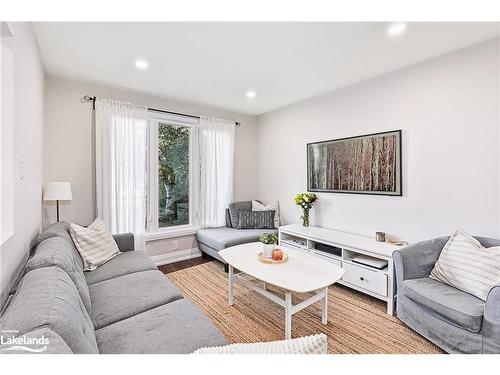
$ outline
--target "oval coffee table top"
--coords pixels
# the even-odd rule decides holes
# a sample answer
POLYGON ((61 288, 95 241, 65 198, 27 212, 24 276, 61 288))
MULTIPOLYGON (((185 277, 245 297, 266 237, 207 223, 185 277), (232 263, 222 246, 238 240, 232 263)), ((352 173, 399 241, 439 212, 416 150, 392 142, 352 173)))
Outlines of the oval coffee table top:
POLYGON ((262 281, 293 292, 303 293, 317 290, 333 284, 343 276, 344 270, 340 267, 319 257, 301 250, 280 246, 287 253, 289 258, 286 263, 274 264, 267 264, 263 263, 258 260, 258 253, 262 252, 261 242, 254 242, 227 248, 219 251, 219 255, 230 265, 244 273, 262 281))

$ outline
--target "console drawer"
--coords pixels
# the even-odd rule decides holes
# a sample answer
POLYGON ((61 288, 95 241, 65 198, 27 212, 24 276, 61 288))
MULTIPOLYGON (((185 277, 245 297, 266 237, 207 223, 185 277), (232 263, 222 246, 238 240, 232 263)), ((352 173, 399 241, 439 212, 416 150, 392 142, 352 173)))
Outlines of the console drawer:
POLYGON ((344 281, 383 296, 387 296, 387 275, 383 273, 366 269, 346 262, 344 262, 343 267, 345 271, 344 275, 342 279, 344 281))

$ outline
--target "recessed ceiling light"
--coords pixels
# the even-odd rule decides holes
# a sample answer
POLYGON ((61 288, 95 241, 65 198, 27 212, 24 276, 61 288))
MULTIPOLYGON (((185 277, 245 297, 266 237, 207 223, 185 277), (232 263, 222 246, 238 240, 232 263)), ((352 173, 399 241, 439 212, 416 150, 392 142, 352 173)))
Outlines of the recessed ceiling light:
POLYGON ((252 90, 248 90, 246 94, 247 98, 255 98, 256 94, 256 92, 252 90))
POLYGON ((147 70, 148 68, 148 62, 146 60, 142 59, 138 59, 136 60, 135 61, 135 66, 137 70, 147 70))
POLYGON ((396 23, 394 23, 390 24, 387 30, 387 34, 391 36, 397 36, 403 34, 406 30, 407 29, 407 25, 406 23, 398 22, 396 23))

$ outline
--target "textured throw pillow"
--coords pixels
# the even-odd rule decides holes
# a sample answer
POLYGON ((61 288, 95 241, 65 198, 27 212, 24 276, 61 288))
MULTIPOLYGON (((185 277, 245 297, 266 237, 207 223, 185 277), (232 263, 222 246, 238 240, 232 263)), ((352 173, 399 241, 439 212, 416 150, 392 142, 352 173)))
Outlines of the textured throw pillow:
POLYGON ((252 211, 268 211, 274 210, 275 212, 274 220, 274 224, 276 228, 280 226, 281 225, 280 220, 280 218, 279 201, 266 205, 263 204, 255 200, 252 200, 252 211))
POLYGON ((244 344, 232 344, 224 346, 200 348, 193 353, 196 354, 327 354, 327 336, 324 334, 318 334, 294 339, 280 341, 244 344))
POLYGON ((235 208, 229 207, 229 211, 231 222, 231 227, 237 229, 239 224, 239 214, 241 210, 235 208))
POLYGON ((238 229, 274 229, 274 219, 275 211, 261 211, 239 210, 239 220, 238 229))
POLYGON ((443 248, 439 258, 429 276, 434 279, 452 286, 458 289, 471 294, 485 301, 489 292, 495 285, 500 284, 500 246, 486 248, 481 245, 480 242, 471 236, 461 231, 456 231, 450 238, 443 248))
POLYGON ((73 223, 70 224, 70 234, 83 260, 84 266, 84 271, 92 271, 101 265, 113 258, 120 253, 117 245, 112 235, 107 229, 105 223, 98 217, 95 221, 86 228, 73 223))

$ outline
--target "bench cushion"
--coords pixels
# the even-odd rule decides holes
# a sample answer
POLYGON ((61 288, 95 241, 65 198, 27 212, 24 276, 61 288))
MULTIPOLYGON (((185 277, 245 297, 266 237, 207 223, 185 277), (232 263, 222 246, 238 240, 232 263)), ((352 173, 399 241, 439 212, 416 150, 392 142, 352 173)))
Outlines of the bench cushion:
POLYGON ((27 262, 26 269, 27 272, 40 268, 47 267, 56 266, 66 272, 75 285, 86 308, 89 314, 91 310, 91 304, 89 290, 84 276, 83 271, 74 255, 70 245, 61 237, 53 237, 47 239, 40 243, 36 249, 33 257, 27 262))
POLYGON ((121 253, 106 263, 97 268, 96 270, 84 273, 85 278, 88 285, 107 280, 117 277, 132 273, 153 270, 157 270, 157 268, 148 256, 142 251, 130 251, 121 253))
POLYGON ((199 230, 197 233, 197 237, 198 241, 218 251, 228 247, 251 242, 257 242, 262 233, 277 233, 276 230, 248 229, 236 229, 224 227, 220 227, 216 228, 211 228, 199 230))
POLYGON ((74 353, 98 353, 93 325, 76 288, 68 275, 58 267, 45 267, 30 271, 24 277, 12 301, 1 320, 0 325, 1 330, 15 330, 21 333, 32 331, 39 328, 46 327, 57 333, 74 353))
POLYGON ((182 295, 175 285, 161 272, 156 270, 138 272, 103 281, 90 285, 90 293, 92 301, 92 309, 91 318, 95 329, 101 328, 108 325, 159 306, 182 298, 182 295))
POLYGON ((185 354, 194 352, 198 348, 209 346, 225 345, 227 342, 218 330, 206 316, 188 300, 181 299, 134 316, 103 328, 95 331, 100 353, 122 353, 135 354, 141 353, 164 354, 185 354))
POLYGON ((430 278, 422 278, 418 279, 412 279, 404 281, 405 295, 419 305, 438 314, 457 325, 472 332, 480 332, 482 326, 485 303, 480 299, 472 295, 430 278))

